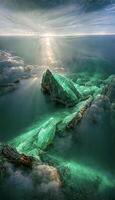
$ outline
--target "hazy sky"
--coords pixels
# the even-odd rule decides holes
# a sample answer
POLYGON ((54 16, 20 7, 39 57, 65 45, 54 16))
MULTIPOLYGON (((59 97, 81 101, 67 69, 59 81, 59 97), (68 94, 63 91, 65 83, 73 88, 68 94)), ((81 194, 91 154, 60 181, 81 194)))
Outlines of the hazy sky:
POLYGON ((15 3, 9 3, 13 1, 7 0, 2 1, 0 0, 0 35, 9 34, 31 34, 48 35, 59 35, 92 34, 115 34, 115 5, 114 0, 108 0, 102 1, 96 0, 98 1, 84 0, 81 1, 77 0, 69 1, 65 1, 70 3, 63 3, 66 2, 62 0, 52 1, 44 0, 38 1, 36 0, 32 1, 28 0, 28 2, 23 0, 21 4, 16 4, 20 1, 14 1, 15 3))

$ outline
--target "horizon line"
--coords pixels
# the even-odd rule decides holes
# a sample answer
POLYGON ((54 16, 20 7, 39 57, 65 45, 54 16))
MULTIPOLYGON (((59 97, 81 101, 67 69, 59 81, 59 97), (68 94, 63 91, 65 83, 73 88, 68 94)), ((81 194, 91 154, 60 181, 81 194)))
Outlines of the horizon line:
POLYGON ((107 36, 105 35, 110 36, 115 35, 115 33, 110 33, 112 32, 108 33, 99 32, 95 33, 81 33, 67 34, 52 34, 48 33, 44 34, 40 34, 35 32, 30 32, 26 33, 0 33, 1 38, 2 36, 6 37, 4 36, 8 37, 7 36, 11 37, 15 36, 19 37, 17 36, 22 37, 20 36, 24 37, 22 36, 29 37, 75 37, 90 36, 107 36))

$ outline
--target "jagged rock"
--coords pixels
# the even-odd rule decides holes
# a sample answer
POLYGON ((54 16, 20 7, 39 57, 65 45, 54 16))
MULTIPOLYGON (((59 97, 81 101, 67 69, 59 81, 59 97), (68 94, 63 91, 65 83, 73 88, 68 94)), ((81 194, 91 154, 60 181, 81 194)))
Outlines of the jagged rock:
MULTIPOLYGON (((60 189, 61 183, 60 176, 58 170, 54 167, 44 162, 40 162, 31 157, 27 156, 28 155, 21 154, 16 150, 10 146, 8 145, 0 144, 0 185, 6 176, 9 180, 10 182, 10 177, 14 178, 14 181, 16 177, 17 179, 17 185, 18 183, 18 178, 20 182, 20 175, 23 181, 28 175, 28 178, 34 186, 36 185, 40 187, 42 187, 42 184, 48 186, 49 183, 49 185, 48 189, 50 189, 50 183, 52 187, 53 186, 54 190, 60 189), (28 170, 24 167, 29 167, 28 170), (19 176, 16 175, 18 174, 19 176), (26 171, 26 175, 25 173, 26 171)), ((46 191, 49 192, 49 191, 50 190, 46 191)))
POLYGON ((78 104, 77 105, 74 109, 72 113, 68 114, 62 121, 61 120, 59 124, 57 124, 57 132, 62 132, 60 133, 64 132, 65 129, 70 129, 70 128, 72 129, 81 121, 83 116, 85 112, 90 106, 93 100, 93 97, 92 96, 90 97, 85 101, 83 101, 78 104))
POLYGON ((92 95, 90 98, 77 104, 74 108, 69 108, 67 112, 62 111, 61 113, 57 113, 53 116, 49 118, 45 121, 40 124, 36 129, 31 129, 31 131, 26 132, 24 135, 20 136, 19 136, 13 140, 12 140, 10 144, 14 147, 21 153, 23 153, 29 156, 33 156, 39 159, 40 153, 41 155, 53 141, 55 137, 55 135, 61 133, 61 135, 63 134, 64 130, 70 128, 74 128, 81 120, 85 112, 90 105, 93 99, 92 95))
POLYGON ((77 103, 78 103, 80 97, 80 93, 77 90, 72 81, 63 76, 59 75, 60 74, 53 73, 49 70, 47 70, 44 74, 42 79, 42 83, 41 85, 43 92, 49 94, 51 96, 52 100, 58 103, 68 106, 73 106, 77 103))
POLYGON ((80 122, 82 119, 84 115, 84 114, 89 107, 90 107, 93 100, 93 97, 90 97, 89 99, 84 102, 84 103, 80 108, 79 112, 75 114, 77 115, 68 123, 67 128, 74 128, 79 122, 80 124, 80 122))
POLYGON ((23 154, 19 154, 15 149, 8 145, 3 145, 1 149, 1 151, 0 155, 4 157, 2 158, 6 158, 7 161, 15 164, 21 166, 19 165, 30 167, 32 166, 32 161, 34 160, 30 157, 23 154))

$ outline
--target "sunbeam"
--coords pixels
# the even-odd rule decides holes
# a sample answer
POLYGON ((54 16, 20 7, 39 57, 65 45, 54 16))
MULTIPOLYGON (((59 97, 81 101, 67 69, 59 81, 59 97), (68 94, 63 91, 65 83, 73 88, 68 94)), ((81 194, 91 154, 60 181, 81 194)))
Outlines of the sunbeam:
POLYGON ((50 65, 50 66, 54 64, 55 63, 55 59, 54 54, 52 48, 52 40, 53 38, 47 35, 48 36, 46 36, 42 38, 43 42, 43 51, 45 54, 45 63, 46 65, 50 65))
POLYGON ((95 11, 86 13, 84 13, 80 6, 74 5, 63 7, 56 8, 51 10, 49 8, 47 11, 42 9, 23 12, 19 11, 17 12, 9 10, 6 8, 1 6, 0 11, 0 35, 10 35, 23 36, 21 35, 30 36, 46 36, 51 37, 52 35, 55 36, 71 36, 92 35, 115 34, 115 19, 114 21, 115 13, 115 4, 112 4, 100 10, 95 11), (46 35, 48 34, 47 33, 53 33, 51 34, 46 35))
POLYGON ((115 200, 115 93, 115 0, 10 0, 0 0, 0 200, 10 199, 21 200, 28 198, 28 200, 95 200, 115 200))

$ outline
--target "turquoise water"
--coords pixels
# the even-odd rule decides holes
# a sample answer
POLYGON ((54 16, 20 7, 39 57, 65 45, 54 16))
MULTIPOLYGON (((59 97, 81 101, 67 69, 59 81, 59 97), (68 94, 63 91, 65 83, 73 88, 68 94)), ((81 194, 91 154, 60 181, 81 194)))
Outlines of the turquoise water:
MULTIPOLYGON (((34 75, 34 77, 22 80, 20 82, 17 89, 0 97, 0 140, 4 141, 20 134, 20 132, 32 125, 36 121, 44 115, 54 111, 56 106, 51 105, 41 92, 40 85, 41 77, 47 66, 51 64, 51 69, 56 71, 60 73, 65 73, 69 75, 73 73, 77 74, 78 71, 84 72, 88 70, 91 74, 97 72, 98 72, 105 76, 110 74, 114 74, 115 70, 114 64, 115 60, 114 54, 115 50, 115 46, 114 44, 115 40, 115 36, 91 36, 93 37, 63 38, 58 38, 50 39, 50 46, 47 47, 47 40, 43 38, 42 39, 38 38, 26 37, 27 38, 19 37, 0 37, 0 47, 1 51, 11 52, 12 55, 19 56, 22 62, 24 60, 25 66, 30 65, 34 66, 32 72, 26 70, 26 75, 30 76, 34 75), (54 63, 48 63, 44 58, 47 54, 45 50, 53 52, 54 63)), ((5 77, 7 74, 7 79, 3 78, 2 83, 5 81, 8 82, 12 82, 18 75, 18 78, 22 78, 23 72, 23 65, 20 71, 20 67, 22 63, 17 66, 18 70, 14 69, 13 73, 6 72, 12 67, 12 63, 7 69, 8 64, 6 63, 0 62, 0 69, 6 68, 5 77)), ((2 62, 2 56, 0 59, 2 62)), ((14 67, 15 69, 15 62, 14 67)))
MULTIPOLYGON (((54 72, 65 75, 76 82, 76 88, 80 85, 79 90, 82 91, 92 85, 92 90, 98 91, 102 81, 110 76, 115 74, 115 65, 114 67, 115 59, 114 55, 115 49, 115 36, 94 36, 90 37, 47 38, 27 37, 26 38, 20 37, 0 37, 0 85, 12 83, 18 79, 20 83, 16 83, 16 89, 10 92, 0 95, 0 142, 7 142, 25 133, 29 133, 29 130, 35 131, 33 130, 39 123, 52 116, 55 116, 55 113, 62 113, 67 109, 60 106, 56 106, 47 96, 43 95, 41 88, 41 81, 43 73, 48 67, 54 72)), ((114 166, 115 168, 114 155, 114 130, 110 127, 108 119, 103 118, 104 112, 101 116, 101 107, 97 115, 97 121, 102 121, 101 125, 93 126, 84 122, 74 130, 72 132, 66 133, 66 137, 60 137, 56 136, 55 139, 45 155, 45 159, 51 162, 59 168, 64 167, 71 171, 71 180, 78 184, 82 183, 87 184, 87 179, 99 183, 101 178, 102 180, 100 190, 111 188, 115 186, 115 173, 114 166)), ((72 185, 67 179, 65 183, 72 185)))

